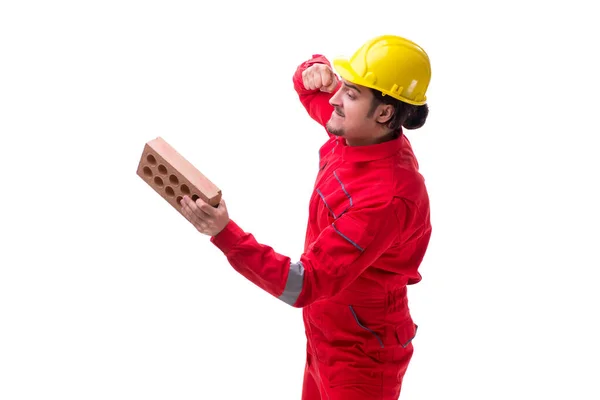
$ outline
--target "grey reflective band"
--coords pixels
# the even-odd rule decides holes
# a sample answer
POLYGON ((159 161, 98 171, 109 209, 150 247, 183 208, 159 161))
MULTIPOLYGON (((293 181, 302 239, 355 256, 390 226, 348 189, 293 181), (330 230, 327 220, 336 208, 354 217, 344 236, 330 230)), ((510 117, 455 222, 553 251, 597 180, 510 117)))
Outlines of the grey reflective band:
POLYGON ((353 201, 351 196, 350 195, 347 191, 344 185, 338 176, 336 171, 334 171, 334 175, 337 180, 341 186, 344 192, 348 198, 351 206, 353 205, 353 201))
POLYGON ((337 216, 327 203, 325 199, 325 197, 319 189, 317 188, 316 190, 319 195, 321 198, 323 202, 329 210, 334 218, 335 219, 336 219, 340 216, 337 216))
POLYGON ((360 251, 362 252, 365 250, 341 232, 339 231, 335 225, 335 223, 332 223, 331 225, 338 234, 354 246, 360 251))
POLYGON ((288 275, 286 285, 284 291, 279 299, 288 304, 292 306, 297 300, 302 290, 304 278, 304 268, 301 262, 299 262, 290 264, 289 274, 288 275))

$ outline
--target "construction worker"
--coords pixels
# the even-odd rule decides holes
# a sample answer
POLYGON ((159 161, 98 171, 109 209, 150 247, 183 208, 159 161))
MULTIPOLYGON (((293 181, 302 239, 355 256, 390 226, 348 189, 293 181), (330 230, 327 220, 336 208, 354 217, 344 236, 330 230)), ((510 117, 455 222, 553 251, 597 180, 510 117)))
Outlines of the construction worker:
POLYGON ((311 199, 304 252, 297 261, 276 252, 270 246, 260 243, 229 218, 224 199, 216 209, 199 199, 194 203, 188 196, 182 200, 184 216, 202 233, 211 236, 211 241, 224 253, 232 267, 249 280, 273 296, 294 307, 302 308, 307 340, 307 351, 302 400, 390 400, 399 398, 403 378, 413 354, 413 339, 418 331, 408 307, 407 286, 421 281, 419 269, 431 236, 429 197, 412 148, 402 129, 416 129, 424 124, 428 114, 426 94, 430 79, 430 60, 421 47, 402 37, 387 35, 368 40, 350 59, 334 59, 333 65, 323 56, 318 54, 299 65, 293 76, 293 83, 301 102, 311 117, 325 128, 329 138, 321 148, 317 179, 311 199))

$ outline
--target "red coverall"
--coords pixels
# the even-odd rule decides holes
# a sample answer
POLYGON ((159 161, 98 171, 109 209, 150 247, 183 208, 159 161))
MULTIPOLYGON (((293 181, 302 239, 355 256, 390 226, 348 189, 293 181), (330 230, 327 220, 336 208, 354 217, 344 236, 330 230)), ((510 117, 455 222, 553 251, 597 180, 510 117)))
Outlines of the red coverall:
MULTIPOLYGON (((410 315, 406 294, 406 285, 418 283, 422 279, 418 269, 426 251, 431 233, 429 202, 427 191, 409 142, 405 136, 380 144, 358 147, 347 146, 344 139, 329 134, 329 140, 320 148, 320 165, 309 207, 309 215, 304 252, 297 261, 274 251, 272 247, 257 242, 253 235, 244 231, 232 220, 212 241, 226 256, 232 267, 249 280, 267 292, 294 307, 302 307, 307 343, 307 355, 302 400, 387 400, 398 399, 403 378, 413 353, 412 341, 417 329, 410 315)), ((294 86, 302 103, 312 118, 324 127, 334 108, 328 103, 331 94, 317 90, 309 91, 304 89, 301 76, 303 70, 313 63, 330 63, 324 56, 314 55, 311 59, 299 65, 293 77, 294 86)), ((292 399, 294 395, 286 395, 281 398, 292 399)))

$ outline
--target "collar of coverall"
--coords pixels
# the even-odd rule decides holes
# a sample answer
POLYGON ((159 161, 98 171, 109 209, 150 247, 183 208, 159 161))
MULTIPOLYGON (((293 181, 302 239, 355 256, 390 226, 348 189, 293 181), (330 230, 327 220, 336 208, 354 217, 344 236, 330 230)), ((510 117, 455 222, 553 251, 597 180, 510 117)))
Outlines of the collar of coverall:
POLYGON ((345 140, 341 137, 337 138, 342 146, 342 158, 344 161, 355 162, 361 162, 372 161, 389 157, 399 152, 403 146, 406 139, 404 135, 401 133, 398 138, 377 144, 361 146, 348 146, 345 140))

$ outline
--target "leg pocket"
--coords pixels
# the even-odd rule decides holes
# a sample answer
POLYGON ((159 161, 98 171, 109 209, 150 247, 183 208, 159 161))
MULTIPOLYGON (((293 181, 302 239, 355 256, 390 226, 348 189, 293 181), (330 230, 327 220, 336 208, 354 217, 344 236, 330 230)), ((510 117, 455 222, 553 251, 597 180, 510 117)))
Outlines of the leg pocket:
POLYGON ((362 330, 362 348, 366 355, 380 363, 390 363, 394 364, 401 363, 407 363, 411 358, 413 351, 412 342, 416 335, 418 326, 409 318, 399 322, 393 321, 386 321, 385 316, 382 320, 376 318, 362 310, 357 312, 353 306, 348 306, 355 324, 357 332, 362 330))
POLYGON ((364 324, 359 318, 357 314, 352 305, 349 305, 350 312, 351 312, 354 319, 359 327, 364 330, 370 333, 376 339, 378 344, 379 344, 379 347, 384 348, 385 346, 381 337, 379 334, 370 328, 364 325, 364 324))

